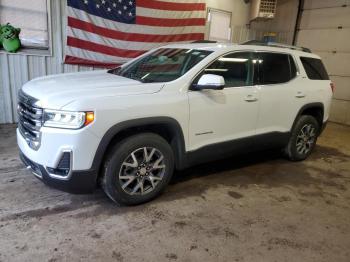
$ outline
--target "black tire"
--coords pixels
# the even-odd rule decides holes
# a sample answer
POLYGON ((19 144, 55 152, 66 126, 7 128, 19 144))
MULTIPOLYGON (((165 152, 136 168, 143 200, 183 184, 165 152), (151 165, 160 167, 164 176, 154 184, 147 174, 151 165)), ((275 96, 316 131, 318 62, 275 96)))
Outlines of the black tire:
MULTIPOLYGON (((101 180, 101 185, 105 193, 115 202, 120 205, 137 205, 151 200, 161 193, 169 182, 172 176, 174 168, 174 158, 172 149, 165 139, 158 135, 151 133, 143 133, 128 137, 115 145, 113 147, 109 152, 104 163, 103 172, 101 180), (150 151, 154 148, 153 156, 161 158, 163 156, 161 172, 162 174, 162 180, 149 179, 154 176, 143 174, 141 178, 139 166, 146 161, 140 159, 140 154, 144 151, 137 151, 145 148, 150 151), (121 176, 126 177, 135 176, 134 180, 124 189, 122 188, 123 181, 119 180, 121 176), (143 193, 141 193, 141 187, 137 188, 139 192, 132 194, 130 187, 141 182, 138 181, 142 181, 142 189, 143 193), (137 163, 138 167, 129 167, 124 163, 131 163, 126 159, 131 159, 130 156, 136 157, 137 161, 134 161, 133 165, 137 163), (131 175, 123 173, 126 170, 133 174, 137 171, 138 175, 131 175), (148 192, 144 192, 144 184, 148 186, 148 192), (155 186, 153 184, 157 182, 155 186)), ((151 161, 149 159, 149 169, 153 169, 151 161)), ((158 170, 151 171, 148 173, 158 172, 158 170)), ((145 171, 143 167, 142 170, 145 171)), ((133 189, 137 187, 136 185, 133 189)))
POLYGON ((319 124, 316 119, 312 116, 308 115, 302 115, 297 119, 292 131, 288 144, 284 150, 284 152, 288 159, 292 161, 301 161, 305 159, 310 155, 316 144, 318 136, 320 132, 320 128, 319 124), (303 137, 304 132, 308 130, 310 126, 313 130, 314 136, 311 135, 303 137), (304 147, 305 144, 305 149, 304 147))

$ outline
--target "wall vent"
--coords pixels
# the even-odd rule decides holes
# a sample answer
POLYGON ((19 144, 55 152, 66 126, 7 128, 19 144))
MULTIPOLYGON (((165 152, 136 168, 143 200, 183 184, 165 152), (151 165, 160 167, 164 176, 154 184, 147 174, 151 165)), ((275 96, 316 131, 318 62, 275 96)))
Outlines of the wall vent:
POLYGON ((276 10, 277 0, 252 0, 251 5, 251 13, 250 20, 262 20, 271 19, 275 17, 276 10))

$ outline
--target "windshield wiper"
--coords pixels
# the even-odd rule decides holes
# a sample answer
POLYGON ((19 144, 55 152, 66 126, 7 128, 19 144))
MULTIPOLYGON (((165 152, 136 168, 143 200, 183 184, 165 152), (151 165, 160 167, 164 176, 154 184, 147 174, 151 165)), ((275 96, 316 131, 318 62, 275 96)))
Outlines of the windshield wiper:
POLYGON ((120 70, 121 72, 121 67, 116 67, 118 68, 111 69, 107 71, 107 73, 111 73, 112 74, 121 76, 127 78, 135 80, 139 80, 139 79, 134 77, 132 73, 127 73, 125 72, 121 73, 120 70))
POLYGON ((148 79, 141 79, 138 81, 141 81, 143 83, 151 83, 156 82, 156 81, 148 79))
POLYGON ((121 68, 120 66, 112 69, 110 69, 106 72, 109 73, 113 74, 118 75, 119 72, 121 68))
POLYGON ((108 73, 121 76, 127 78, 134 80, 139 81, 143 83, 148 83, 155 82, 155 81, 144 78, 136 77, 134 74, 130 73, 124 73, 126 72, 120 73, 121 67, 117 67, 109 70, 106 72, 108 73))

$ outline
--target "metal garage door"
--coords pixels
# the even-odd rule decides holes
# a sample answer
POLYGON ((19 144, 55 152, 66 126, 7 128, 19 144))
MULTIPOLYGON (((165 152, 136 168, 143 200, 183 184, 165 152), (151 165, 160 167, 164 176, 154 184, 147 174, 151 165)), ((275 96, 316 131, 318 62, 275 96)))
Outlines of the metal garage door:
POLYGON ((297 45, 309 47, 316 53, 322 57, 333 82, 335 83, 336 87, 331 113, 331 120, 335 122, 350 124, 350 5, 350 0, 305 0, 300 22, 300 29, 297 40, 297 45))

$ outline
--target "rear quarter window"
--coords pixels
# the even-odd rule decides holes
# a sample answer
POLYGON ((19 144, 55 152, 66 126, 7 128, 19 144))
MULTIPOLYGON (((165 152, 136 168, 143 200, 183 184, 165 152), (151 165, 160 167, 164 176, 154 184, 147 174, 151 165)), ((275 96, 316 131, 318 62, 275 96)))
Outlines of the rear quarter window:
POLYGON ((300 57, 300 59, 304 68, 309 79, 314 80, 329 80, 329 77, 325 68, 321 60, 316 58, 304 57, 300 57))

